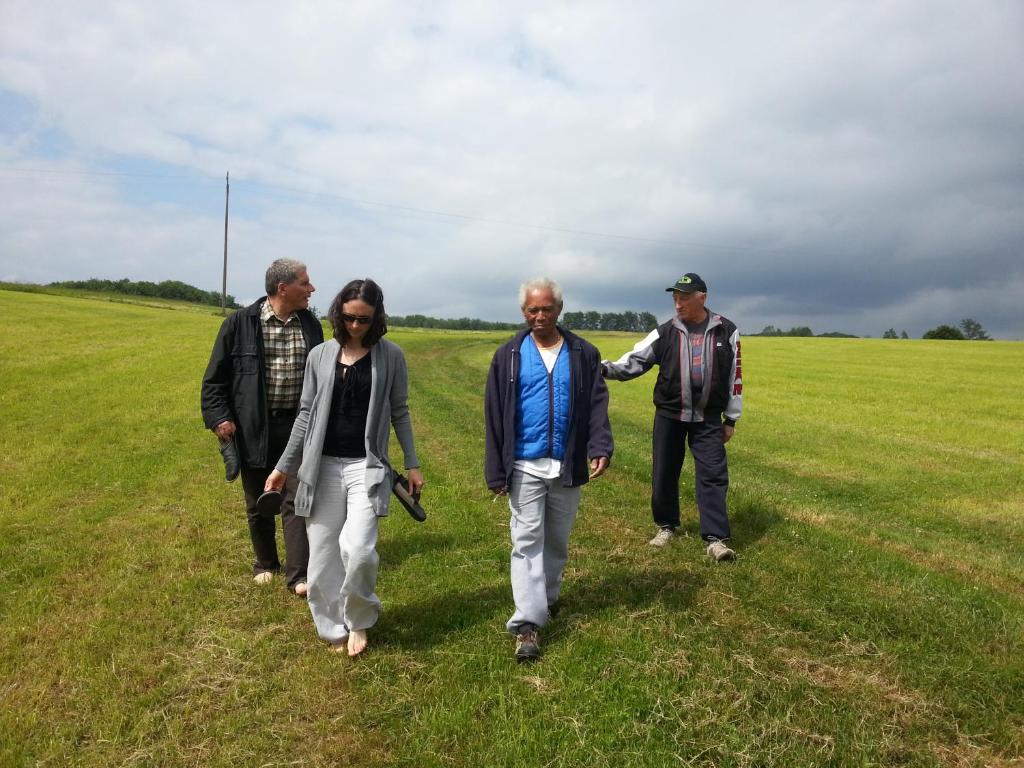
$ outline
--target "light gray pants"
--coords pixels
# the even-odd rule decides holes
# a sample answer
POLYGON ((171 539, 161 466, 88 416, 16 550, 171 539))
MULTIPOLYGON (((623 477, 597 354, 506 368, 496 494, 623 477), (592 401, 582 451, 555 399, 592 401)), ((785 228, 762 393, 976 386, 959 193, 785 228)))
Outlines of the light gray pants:
POLYGON ((506 625, 509 632, 515 633, 521 623, 531 623, 539 627, 547 623, 549 616, 548 608, 559 596, 563 572, 568 556, 568 540, 575 520, 580 498, 580 487, 564 487, 560 478, 544 479, 514 470, 509 489, 509 504, 511 512, 510 529, 512 545, 511 560, 511 580, 515 610, 506 625))
POLYGON ((365 629, 375 624, 380 613, 380 602, 375 593, 379 557, 376 551, 378 519, 374 513, 365 489, 366 459, 342 459, 324 456, 321 460, 318 479, 310 515, 305 522, 310 551, 307 574, 308 584, 308 603, 319 637, 333 644, 345 638, 351 629, 365 629))

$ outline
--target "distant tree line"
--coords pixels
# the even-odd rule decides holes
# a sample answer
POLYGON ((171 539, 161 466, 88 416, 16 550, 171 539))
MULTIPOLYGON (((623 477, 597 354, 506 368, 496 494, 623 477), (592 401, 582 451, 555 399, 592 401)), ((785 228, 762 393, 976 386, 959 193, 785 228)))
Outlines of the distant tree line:
POLYGON ((432 317, 419 314, 412 314, 407 316, 388 315, 387 319, 388 325, 397 327, 418 328, 430 328, 460 330, 516 330, 522 327, 522 323, 495 322, 466 317, 454 319, 445 319, 432 317))
POLYGON ((992 340, 980 323, 971 318, 964 318, 957 327, 949 325, 940 325, 924 333, 922 338, 927 339, 970 340, 992 340))
MULTIPOLYGON (((573 330, 585 330, 647 332, 657 327, 657 319, 652 313, 627 311, 619 313, 611 312, 601 313, 594 311, 585 312, 566 312, 560 318, 560 325, 573 330)), ((388 324, 397 327, 450 329, 455 330, 517 330, 523 327, 523 323, 515 323, 488 321, 472 318, 443 319, 417 314, 405 315, 388 315, 388 324)))
POLYGON ((651 312, 637 312, 631 311, 613 312, 581 311, 579 312, 566 312, 561 317, 561 324, 570 329, 577 330, 647 332, 657 327, 657 318, 651 312))
MULTIPOLYGON (((768 325, 759 333, 747 335, 757 336, 780 337, 814 337, 815 335, 810 327, 804 326, 793 327, 788 330, 783 330, 772 325, 768 325)), ((818 334, 819 337, 840 338, 859 338, 855 335, 835 331, 818 334)))
MULTIPOLYGON (((992 340, 980 323, 971 318, 965 318, 960 322, 959 327, 948 325, 941 325, 924 333, 922 338, 927 339, 980 340, 992 340)), ((784 330, 768 324, 759 334, 746 334, 754 336, 783 337, 811 337, 816 335, 808 326, 799 326, 784 330)), ((898 333, 891 327, 882 334, 882 339, 910 339, 907 331, 903 330, 898 333)), ((837 332, 817 334, 817 337, 858 338, 855 335, 837 332)))
POLYGON ((787 331, 776 327, 772 325, 769 325, 764 327, 759 334, 749 334, 754 336, 789 337, 812 337, 814 334, 810 327, 805 326, 793 327, 787 331))
MULTIPOLYGON (((180 281, 169 280, 156 283, 148 281, 110 280, 92 278, 87 280, 52 282, 49 286, 72 289, 111 292, 130 295, 179 300, 220 307, 221 303, 221 293, 214 291, 206 291, 180 281)), ((240 307, 233 296, 226 295, 226 306, 230 308, 240 307)))

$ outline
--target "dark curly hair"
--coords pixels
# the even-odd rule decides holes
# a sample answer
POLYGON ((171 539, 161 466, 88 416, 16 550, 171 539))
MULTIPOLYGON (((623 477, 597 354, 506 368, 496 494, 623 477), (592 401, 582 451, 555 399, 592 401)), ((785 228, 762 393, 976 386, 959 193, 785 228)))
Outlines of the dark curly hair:
POLYGON ((350 338, 342 316, 344 303, 358 299, 374 307, 373 319, 367 332, 362 339, 363 346, 370 347, 387 333, 386 318, 382 292, 378 284, 370 278, 353 280, 346 284, 333 300, 327 315, 333 329, 333 336, 343 346, 350 338))

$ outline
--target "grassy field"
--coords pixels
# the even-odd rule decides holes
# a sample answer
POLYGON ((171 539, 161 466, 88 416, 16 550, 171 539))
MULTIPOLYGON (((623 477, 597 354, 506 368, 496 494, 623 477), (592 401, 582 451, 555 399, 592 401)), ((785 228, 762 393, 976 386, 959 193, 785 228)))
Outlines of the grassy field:
POLYGON ((168 309, 206 315, 223 315, 220 307, 152 296, 146 296, 68 288, 57 286, 28 283, 12 283, 0 281, 0 291, 6 291, 78 298, 84 298, 107 302, 162 309, 168 309))
MULTIPOLYGON (((685 537, 660 552, 647 548, 651 376, 611 387, 616 454, 610 474, 585 488, 559 616, 541 637, 546 657, 534 666, 516 666, 503 624, 509 613, 507 507, 491 500, 482 479, 482 391, 486 363, 506 333, 392 331, 410 361, 414 423, 429 490, 425 525, 397 512, 382 525, 379 593, 386 606, 368 654, 356 661, 330 654, 316 639, 306 606, 283 587, 254 588, 240 486, 225 484, 215 443, 198 416, 199 382, 219 321, 213 314, 0 290, 0 766, 811 766, 1007 766, 1024 764, 1024 423, 1017 395, 1024 343, 750 338, 744 341, 745 415, 730 446, 732 519, 738 562, 714 566, 702 556, 692 504, 692 466, 684 470, 685 537)), ((605 356, 617 356, 636 340, 623 334, 592 334, 605 356)))

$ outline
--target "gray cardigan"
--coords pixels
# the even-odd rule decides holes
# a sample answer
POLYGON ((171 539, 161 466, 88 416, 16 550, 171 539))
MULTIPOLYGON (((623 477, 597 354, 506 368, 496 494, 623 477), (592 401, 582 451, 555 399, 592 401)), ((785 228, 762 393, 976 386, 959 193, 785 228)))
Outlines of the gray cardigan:
MULTIPOLYGON (((415 451, 411 421, 407 400, 408 388, 407 368, 403 353, 397 344, 381 339, 370 348, 372 371, 370 401, 365 435, 366 457, 365 485, 375 514, 381 516, 387 515, 392 486, 391 467, 387 452, 392 424, 404 454, 406 469, 420 466, 415 451)), ((341 346, 334 338, 313 348, 307 359, 299 408, 288 443, 276 467, 282 473, 299 476, 295 502, 295 514, 305 517, 310 515, 319 472, 321 454, 330 412, 336 365, 341 346)))

